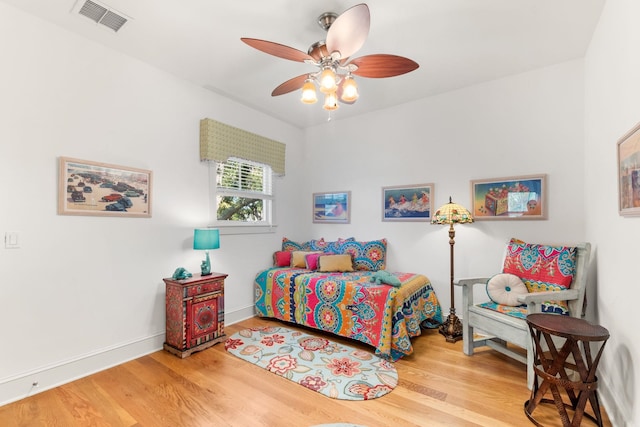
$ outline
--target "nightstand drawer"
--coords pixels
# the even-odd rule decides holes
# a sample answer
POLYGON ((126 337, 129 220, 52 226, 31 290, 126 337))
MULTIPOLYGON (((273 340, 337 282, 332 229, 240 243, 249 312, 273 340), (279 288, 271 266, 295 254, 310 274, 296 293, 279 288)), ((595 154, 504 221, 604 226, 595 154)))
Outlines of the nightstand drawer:
POLYGON ((217 291, 222 291, 224 280, 217 280, 210 282, 204 283, 191 286, 185 288, 185 297, 190 297, 202 294, 217 291))

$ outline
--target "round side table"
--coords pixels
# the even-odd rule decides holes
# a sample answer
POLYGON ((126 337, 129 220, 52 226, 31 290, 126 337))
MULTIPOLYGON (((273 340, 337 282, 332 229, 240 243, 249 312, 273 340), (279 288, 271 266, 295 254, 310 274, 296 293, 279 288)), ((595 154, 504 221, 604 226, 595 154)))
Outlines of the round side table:
POLYGON ((536 375, 530 398, 524 405, 524 411, 529 419, 537 426, 541 425, 533 416, 534 411, 539 404, 550 403, 555 405, 562 421, 563 426, 580 426, 583 416, 602 426, 602 420, 597 392, 598 381, 596 375, 597 366, 610 332, 600 325, 594 325, 582 319, 554 314, 537 313, 527 316, 527 322, 534 345, 534 371, 536 375), (573 382, 566 370, 578 372, 579 380, 573 382), (559 389, 564 389, 571 403, 565 403, 559 389), (599 346, 594 359, 591 347, 592 343, 599 346), (587 400, 590 404, 593 414, 585 413, 587 400), (548 391, 552 393, 553 399, 543 398, 548 391), (570 419, 567 409, 573 410, 573 418, 570 419), (573 361, 567 360, 571 354, 573 361))

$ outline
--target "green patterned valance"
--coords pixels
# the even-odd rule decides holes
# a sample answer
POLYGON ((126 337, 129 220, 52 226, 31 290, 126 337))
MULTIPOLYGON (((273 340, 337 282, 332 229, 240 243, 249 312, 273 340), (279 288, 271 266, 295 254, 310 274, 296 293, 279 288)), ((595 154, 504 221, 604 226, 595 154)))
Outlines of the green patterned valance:
POLYGON ((223 163, 231 157, 267 164, 272 167, 273 174, 285 176, 285 144, 219 122, 211 119, 202 119, 200 123, 200 159, 223 163))

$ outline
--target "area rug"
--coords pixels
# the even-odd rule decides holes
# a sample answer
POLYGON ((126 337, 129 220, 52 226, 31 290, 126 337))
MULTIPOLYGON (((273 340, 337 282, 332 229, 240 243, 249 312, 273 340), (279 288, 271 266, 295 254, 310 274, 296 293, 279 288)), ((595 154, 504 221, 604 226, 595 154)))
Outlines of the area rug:
POLYGON ((390 392, 397 386, 398 374, 392 363, 380 358, 372 353, 334 342, 322 337, 315 336, 281 327, 265 327, 245 329, 230 336, 225 343, 225 347, 228 352, 240 358, 330 398, 348 400, 368 400, 380 397, 390 392))

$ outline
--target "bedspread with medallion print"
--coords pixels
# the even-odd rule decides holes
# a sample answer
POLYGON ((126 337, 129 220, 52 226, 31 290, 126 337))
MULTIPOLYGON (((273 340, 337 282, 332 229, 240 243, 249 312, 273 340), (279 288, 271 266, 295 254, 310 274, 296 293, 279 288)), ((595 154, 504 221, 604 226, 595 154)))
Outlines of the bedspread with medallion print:
POLYGON ((357 340, 374 347, 376 355, 394 361, 413 352, 411 337, 421 335, 421 327, 434 328, 443 323, 442 310, 429 280, 425 275, 410 273, 392 273, 402 281, 399 287, 373 283, 369 280, 375 272, 363 271, 340 273, 321 273, 304 269, 288 268, 270 268, 257 274, 255 281, 255 307, 257 316, 274 318, 357 340))

